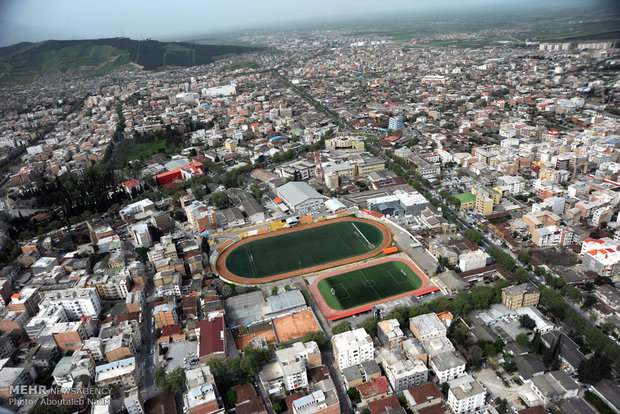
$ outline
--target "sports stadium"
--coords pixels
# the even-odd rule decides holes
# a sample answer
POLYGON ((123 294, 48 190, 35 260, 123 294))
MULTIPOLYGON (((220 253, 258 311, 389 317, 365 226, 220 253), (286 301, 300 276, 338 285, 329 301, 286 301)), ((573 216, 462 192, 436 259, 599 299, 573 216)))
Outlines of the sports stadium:
POLYGON ((216 270, 222 277, 235 283, 252 284, 263 283, 323 270, 356 262, 374 257, 391 244, 391 233, 385 225, 371 220, 352 217, 344 217, 249 237, 226 247, 219 255, 216 262, 216 270))
POLYGON ((324 274, 313 281, 310 287, 310 291, 315 298, 322 314, 331 321, 370 310, 371 306, 413 294, 419 296, 438 290, 438 288, 431 286, 428 278, 424 273, 415 263, 400 257, 390 256, 324 274))

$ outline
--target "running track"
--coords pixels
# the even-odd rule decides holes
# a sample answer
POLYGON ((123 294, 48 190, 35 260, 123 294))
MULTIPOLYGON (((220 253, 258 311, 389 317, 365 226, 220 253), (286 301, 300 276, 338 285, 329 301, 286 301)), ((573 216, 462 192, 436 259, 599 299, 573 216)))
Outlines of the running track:
POLYGON ((326 319, 335 320, 370 310, 372 306, 408 296, 412 294, 419 296, 439 289, 431 285, 429 279, 423 271, 413 262, 396 256, 392 256, 372 261, 362 264, 326 273, 320 276, 313 281, 309 289, 316 301, 321 312, 326 319), (409 266, 421 280, 422 284, 418 289, 362 305, 356 307, 343 310, 336 310, 328 306, 318 289, 318 283, 322 280, 329 277, 376 265, 382 263, 389 261, 399 261, 409 266))
POLYGON ((374 257, 391 244, 391 234, 389 229, 384 224, 371 220, 361 218, 345 217, 311 224, 293 228, 280 230, 246 238, 225 248, 218 257, 216 263, 216 270, 219 275, 226 279, 235 283, 252 285, 274 281, 315 272, 360 261, 374 257), (281 234, 308 229, 309 228, 322 226, 343 221, 362 222, 366 222, 379 228, 383 236, 383 240, 381 244, 370 252, 360 255, 292 271, 262 278, 247 278, 238 276, 229 271, 225 264, 226 259, 232 250, 246 243, 268 237, 275 237, 281 234))

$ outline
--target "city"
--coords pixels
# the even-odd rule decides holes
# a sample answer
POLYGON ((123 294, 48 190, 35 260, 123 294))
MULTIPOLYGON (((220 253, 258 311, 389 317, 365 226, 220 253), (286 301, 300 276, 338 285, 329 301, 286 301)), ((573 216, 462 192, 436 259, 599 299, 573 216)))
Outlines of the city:
POLYGON ((539 27, 551 18, 543 8, 507 17, 491 7, 488 17, 392 17, 378 16, 373 22, 314 23, 294 28, 248 29, 207 42, 173 42, 115 37, 90 41, 72 38, 0 47, 0 411, 23 413, 270 413, 456 413, 620 413, 620 91, 618 9, 594 2, 589 9, 556 10, 556 29, 539 27))

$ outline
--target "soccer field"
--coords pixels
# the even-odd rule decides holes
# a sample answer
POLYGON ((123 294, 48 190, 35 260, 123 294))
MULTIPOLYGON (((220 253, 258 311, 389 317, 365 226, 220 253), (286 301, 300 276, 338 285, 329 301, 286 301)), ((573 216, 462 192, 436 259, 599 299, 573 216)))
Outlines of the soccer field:
POLYGON ((383 241, 383 233, 379 227, 368 221, 356 220, 338 221, 319 226, 306 228, 249 241, 232 248, 225 261, 226 268, 234 275, 246 278, 262 278, 338 261, 368 253, 379 247, 383 241))
POLYGON ((321 295, 329 307, 338 310, 344 310, 392 297, 397 295, 418 289, 422 284, 421 280, 411 267, 400 261, 389 261, 375 265, 332 276, 319 281, 317 287, 321 295))

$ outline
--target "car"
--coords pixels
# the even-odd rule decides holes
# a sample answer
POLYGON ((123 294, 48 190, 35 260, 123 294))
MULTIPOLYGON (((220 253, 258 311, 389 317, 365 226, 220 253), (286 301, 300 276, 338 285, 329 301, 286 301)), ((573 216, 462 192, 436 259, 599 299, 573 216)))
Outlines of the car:
POLYGON ((477 378, 476 374, 472 374, 472 378, 474 379, 478 379, 477 378))
POLYGON ((150 355, 152 355, 154 351, 153 350, 152 348, 149 352, 150 355))

